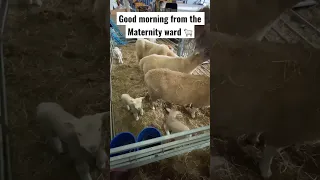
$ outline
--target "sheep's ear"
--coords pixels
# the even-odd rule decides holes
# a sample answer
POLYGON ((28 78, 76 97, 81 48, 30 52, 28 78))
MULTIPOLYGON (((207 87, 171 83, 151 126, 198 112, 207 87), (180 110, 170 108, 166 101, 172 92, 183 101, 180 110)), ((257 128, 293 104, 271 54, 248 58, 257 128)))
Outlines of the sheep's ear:
POLYGON ((142 101, 146 98, 144 97, 139 97, 138 99, 142 101))
POLYGON ((171 110, 172 109, 166 108, 166 111, 169 113, 171 110))

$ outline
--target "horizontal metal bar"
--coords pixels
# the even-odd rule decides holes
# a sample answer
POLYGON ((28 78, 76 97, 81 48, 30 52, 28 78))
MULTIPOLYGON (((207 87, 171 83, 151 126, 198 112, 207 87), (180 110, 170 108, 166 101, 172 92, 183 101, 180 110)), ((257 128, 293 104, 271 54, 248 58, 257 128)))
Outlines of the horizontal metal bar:
POLYGON ((175 156, 183 154, 189 152, 193 151, 193 150, 205 148, 210 146, 210 139, 204 142, 200 142, 192 144, 186 147, 184 147, 173 149, 172 150, 160 153, 150 156, 131 162, 120 164, 119 164, 115 166, 110 165, 110 168, 111 170, 117 168, 129 169, 139 167, 148 164, 175 156))
POLYGON ((172 139, 184 136, 191 134, 196 133, 203 131, 210 130, 210 126, 205 126, 199 128, 181 132, 172 134, 170 135, 160 137, 144 141, 136 143, 130 144, 123 146, 115 148, 110 149, 110 155, 126 151, 131 149, 135 149, 158 143, 172 139))
POLYGON ((189 137, 181 140, 173 141, 175 142, 170 142, 160 145, 153 147, 148 148, 134 152, 129 153, 113 157, 110 158, 110 164, 114 165, 116 164, 123 163, 127 161, 131 161, 132 159, 136 159, 140 158, 161 152, 162 152, 175 148, 182 146, 186 146, 186 145, 204 141, 210 139, 210 134, 208 133, 204 134, 198 135, 197 136, 189 137))

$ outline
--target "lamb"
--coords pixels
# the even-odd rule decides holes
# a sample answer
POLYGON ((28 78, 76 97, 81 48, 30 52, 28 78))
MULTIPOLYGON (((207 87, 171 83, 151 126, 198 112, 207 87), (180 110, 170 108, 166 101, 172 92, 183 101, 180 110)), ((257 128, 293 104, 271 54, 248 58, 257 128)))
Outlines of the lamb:
POLYGON ((151 42, 145 39, 138 39, 136 42, 136 52, 137 60, 139 61, 144 57, 152 54, 165 55, 174 57, 178 57, 177 56, 174 52, 171 51, 167 45, 163 44, 159 44, 151 42))
POLYGON ((46 102, 44 103, 40 103, 37 107, 36 119, 38 120, 46 136, 49 140, 49 144, 54 148, 57 153, 62 154, 66 149, 71 159, 75 162, 76 169, 82 180, 91 180, 90 169, 94 164, 101 169, 106 167, 107 156, 104 148, 100 145, 101 137, 101 128, 103 121, 109 120, 109 113, 100 113, 93 115, 85 116, 79 119, 67 112, 58 104, 50 102, 46 102))
POLYGON ((190 30, 184 29, 186 36, 187 38, 188 36, 192 37, 192 30, 190 30))
MULTIPOLYGON (((169 135, 171 130, 172 133, 177 133, 179 132, 186 131, 190 130, 188 126, 185 125, 181 122, 176 119, 177 117, 182 115, 180 111, 172 110, 168 108, 166 108, 167 112, 169 112, 169 114, 164 124, 164 129, 167 135, 169 135)), ((179 137, 181 138, 176 138, 176 140, 182 139, 185 137, 179 137)), ((190 137, 193 135, 189 135, 186 137, 190 137)))
POLYGON ((283 44, 268 42, 260 42, 255 40, 233 36, 218 32, 210 31, 208 27, 203 33, 197 41, 197 46, 206 49, 205 52, 209 52, 215 55, 215 59, 211 63, 214 70, 212 72, 214 76, 218 75, 223 78, 219 81, 213 81, 215 89, 211 97, 214 104, 212 122, 214 125, 211 129, 213 136, 237 137, 243 134, 262 132, 262 136, 265 142, 262 159, 259 163, 261 174, 264 178, 268 178, 272 176, 270 166, 275 155, 284 148, 293 144, 305 143, 309 143, 320 139, 319 126, 319 121, 320 115, 318 110, 320 101, 318 95, 320 91, 319 83, 319 70, 318 72, 320 54, 319 50, 306 48, 299 44, 283 44), (291 68, 286 68, 286 78, 283 77, 284 69, 283 64, 278 64, 275 62, 283 62, 291 68), (216 43, 208 43, 206 39, 210 39, 216 43))
MULTIPOLYGON (((162 99, 168 102, 183 106, 191 104, 193 105, 192 109, 211 105, 210 104, 210 77, 198 75, 193 75, 179 72, 164 68, 160 68, 158 69, 153 69, 147 72, 144 77, 144 80, 147 86, 148 92, 152 105, 152 109, 154 109, 154 102, 158 99, 162 99)), ((195 110, 191 114, 191 118, 195 118, 195 110)))
POLYGON ((136 99, 132 98, 129 94, 123 94, 122 93, 121 98, 123 102, 126 106, 128 110, 132 112, 134 116, 136 121, 140 120, 139 119, 139 113, 142 116, 144 113, 142 103, 142 99, 143 101, 144 97, 134 98, 136 99))
POLYGON ((114 56, 118 59, 118 63, 121 64, 123 64, 123 59, 121 51, 118 47, 114 47, 113 52, 113 56, 114 56))
POLYGON ((42 0, 29 0, 29 3, 30 5, 35 4, 40 7, 41 7, 43 3, 42 0))
POLYGON ((163 55, 159 55, 153 54, 145 57, 140 60, 139 64, 141 71, 142 69, 145 75, 149 70, 159 68, 167 68, 171 70, 186 73, 190 73, 199 65, 203 62, 203 59, 197 51, 190 56, 188 57, 172 57, 163 55))

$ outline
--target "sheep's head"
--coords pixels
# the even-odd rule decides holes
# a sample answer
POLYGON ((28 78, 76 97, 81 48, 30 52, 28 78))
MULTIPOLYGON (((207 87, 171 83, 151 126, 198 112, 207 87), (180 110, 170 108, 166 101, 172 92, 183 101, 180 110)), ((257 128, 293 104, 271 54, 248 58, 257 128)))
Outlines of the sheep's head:
POLYGON ((144 98, 146 97, 140 97, 133 100, 133 103, 134 101, 133 105, 136 110, 140 110, 144 107, 143 106, 142 104, 144 103, 142 103, 144 98))
POLYGON ((169 112, 169 116, 176 117, 174 118, 178 117, 176 118, 182 118, 183 117, 181 112, 180 111, 172 110, 168 108, 166 108, 166 111, 169 112))

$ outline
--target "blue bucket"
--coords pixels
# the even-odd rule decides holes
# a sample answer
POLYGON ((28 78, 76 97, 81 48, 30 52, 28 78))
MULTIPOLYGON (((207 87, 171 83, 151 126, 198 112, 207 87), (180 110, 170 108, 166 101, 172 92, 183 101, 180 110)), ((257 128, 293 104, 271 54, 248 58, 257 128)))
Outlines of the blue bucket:
MULTIPOLYGON (((110 143, 110 149, 126 145, 134 143, 136 143, 136 141, 135 137, 132 133, 128 132, 124 132, 120 133, 113 138, 110 143)), ((116 154, 110 155, 110 157, 116 156, 128 153, 136 150, 134 149, 126 151, 116 154)))
MULTIPOLYGON (((139 142, 155 138, 160 137, 162 136, 160 131, 157 129, 153 127, 146 127, 148 128, 144 128, 139 134, 137 138, 137 142, 139 142)), ((150 145, 145 147, 139 148, 137 149, 140 150, 151 147, 156 146, 161 144, 162 143, 158 143, 156 144, 150 145)))

